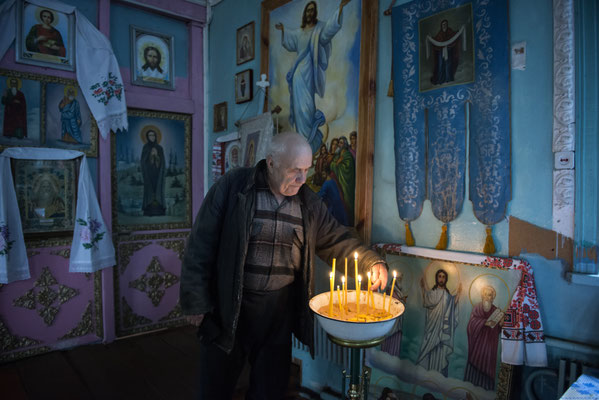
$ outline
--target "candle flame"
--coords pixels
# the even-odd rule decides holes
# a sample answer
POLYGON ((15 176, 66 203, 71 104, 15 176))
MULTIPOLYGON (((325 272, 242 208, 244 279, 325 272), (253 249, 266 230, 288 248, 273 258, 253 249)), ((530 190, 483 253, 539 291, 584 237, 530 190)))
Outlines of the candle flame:
POLYGON ((332 280, 333 275, 332 271, 329 275, 332 280))
POLYGON ((342 281, 343 284, 345 282, 345 278, 343 275, 341 279, 342 281))
POLYGON ((367 272, 368 279, 369 278, 371 277, 371 272, 367 272))
POLYGON ((358 257, 358 253, 356 252, 354 252, 354 258, 357 259, 358 257))
POLYGON ((362 279, 361 275, 358 275, 358 280, 360 283, 362 279))
POLYGON ((394 278, 396 278, 397 274, 397 273, 394 269, 393 274, 394 278))

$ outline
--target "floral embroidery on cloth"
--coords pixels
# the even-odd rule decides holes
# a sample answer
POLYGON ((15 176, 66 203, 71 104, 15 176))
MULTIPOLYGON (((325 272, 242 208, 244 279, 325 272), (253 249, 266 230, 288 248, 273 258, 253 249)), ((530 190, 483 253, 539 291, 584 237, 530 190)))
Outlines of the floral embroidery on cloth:
POLYGON ((8 254, 11 249, 14 242, 14 240, 10 241, 10 234, 8 226, 6 223, 2 222, 1 224, 0 222, 0 255, 4 256, 8 254))
POLYGON ((119 101, 121 100, 123 89, 123 85, 119 82, 118 77, 111 72, 109 72, 108 76, 109 77, 102 82, 98 82, 91 86, 90 89, 92 92, 92 96, 99 102, 107 106, 111 98, 115 98, 119 101))
POLYGON ((88 217, 88 222, 80 218, 77 219, 78 224, 83 226, 80 233, 80 237, 82 241, 82 246, 86 249, 90 250, 93 249, 97 249, 97 243, 103 239, 105 232, 99 232, 103 224, 96 219, 88 217))

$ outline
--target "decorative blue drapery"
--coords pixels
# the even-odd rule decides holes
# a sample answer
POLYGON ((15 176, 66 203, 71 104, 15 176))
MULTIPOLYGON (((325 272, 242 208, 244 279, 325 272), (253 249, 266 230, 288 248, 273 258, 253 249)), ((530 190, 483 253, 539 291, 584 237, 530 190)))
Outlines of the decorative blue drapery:
POLYGON ((393 62, 396 194, 400 219, 410 222, 419 217, 425 199, 430 199, 434 216, 446 224, 456 218, 462 210, 465 193, 465 180, 467 160, 467 144, 469 144, 469 193, 476 218, 486 225, 495 224, 503 218, 507 203, 511 199, 510 172, 508 18, 506 0, 478 1, 453 0, 434 2, 416 0, 393 9, 393 62))

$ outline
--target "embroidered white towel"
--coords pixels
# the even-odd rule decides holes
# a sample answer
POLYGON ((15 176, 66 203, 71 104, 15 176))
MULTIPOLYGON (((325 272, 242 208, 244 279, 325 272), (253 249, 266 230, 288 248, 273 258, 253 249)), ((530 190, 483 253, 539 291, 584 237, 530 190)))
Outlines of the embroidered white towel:
MULTIPOLYGON (((105 139, 110 131, 124 130, 128 129, 127 110, 123 83, 118 64, 109 40, 82 14, 74 7, 55 0, 28 0, 29 3, 48 8, 68 14, 75 13, 76 29, 76 53, 75 60, 77 80, 88 105, 97 123, 101 134, 105 139)), ((0 58, 2 58, 16 37, 16 9, 15 0, 8 0, 0 6, 0 58)))
POLYGON ((30 275, 27 255, 23 237, 21 221, 11 172, 10 159, 0 154, 0 175, 2 184, 0 186, 0 283, 7 284, 15 281, 29 279, 30 275))
MULTIPOLYGON (((115 265, 115 253, 111 235, 104 223, 91 178, 84 153, 78 151, 44 148, 16 148, 7 148, 0 156, 3 161, 0 165, 2 177, 10 175, 10 185, 2 184, 2 198, 6 191, 9 202, 5 208, 7 213, 13 210, 13 214, 18 217, 18 225, 13 226, 20 234, 20 238, 15 237, 14 250, 26 255, 18 206, 10 169, 10 158, 44 160, 67 160, 82 157, 79 174, 77 204, 73 240, 71 246, 69 272, 92 272, 115 265)), ((17 276, 23 267, 17 263, 21 259, 16 256, 14 264, 9 257, 5 267, 7 276, 17 276)), ((30 274, 27 265, 27 274, 30 274)))

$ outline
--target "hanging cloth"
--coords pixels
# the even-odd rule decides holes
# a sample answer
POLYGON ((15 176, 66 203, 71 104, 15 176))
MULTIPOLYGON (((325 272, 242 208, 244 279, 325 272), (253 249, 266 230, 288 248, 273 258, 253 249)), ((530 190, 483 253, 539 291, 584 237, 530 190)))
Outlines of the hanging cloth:
POLYGON ((443 250, 447 248, 448 239, 447 232, 449 222, 453 221, 461 213, 465 196, 467 113, 468 102, 464 102, 463 97, 459 95, 460 91, 454 91, 456 95, 446 95, 434 97, 433 103, 427 113, 428 138, 427 155, 427 180, 428 184, 427 197, 431 202, 433 215, 439 220, 443 222, 442 233, 436 249, 443 250))
MULTIPOLYGON (((89 22, 87 18, 74 7, 55 0, 27 0, 31 3, 67 14, 75 13, 75 31, 76 49, 75 60, 77 80, 88 105, 96 121, 102 137, 106 138, 110 131, 124 130, 128 128, 126 103, 123 83, 119 67, 108 38, 89 22)), ((2 58, 16 37, 16 0, 8 0, 0 6, 0 58, 2 58)))
POLYGON ((496 252, 492 236, 491 226, 499 222, 504 218, 508 202, 511 200, 511 157, 510 124, 509 69, 509 42, 508 27, 505 21, 509 19, 506 4, 502 1, 489 3, 485 13, 493 16, 490 24, 480 27, 480 38, 477 42, 477 58, 476 79, 469 91, 471 103, 470 109, 469 178, 469 194, 475 216, 482 224, 487 225, 484 250, 487 255, 496 252))
MULTIPOLYGON (((111 235, 104 223, 89 171, 84 153, 78 151, 43 148, 7 148, 0 155, 0 176, 4 177, 1 196, 0 224, 5 223, 10 234, 9 240, 14 241, 4 256, 0 254, 0 283, 8 283, 29 277, 29 272, 25 244, 23 238, 20 215, 10 169, 10 159, 47 160, 69 160, 82 157, 79 174, 76 214, 74 225, 73 240, 71 246, 69 272, 93 272, 116 265, 115 254, 111 235)), ((3 244, 0 240, 0 250, 3 244)))

